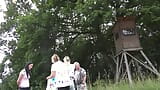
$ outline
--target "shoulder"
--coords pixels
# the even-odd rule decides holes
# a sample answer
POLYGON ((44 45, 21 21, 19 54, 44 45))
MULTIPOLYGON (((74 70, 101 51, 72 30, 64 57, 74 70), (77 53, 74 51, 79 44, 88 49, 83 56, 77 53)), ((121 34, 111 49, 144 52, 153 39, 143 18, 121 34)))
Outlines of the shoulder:
POLYGON ((20 74, 24 75, 26 73, 25 69, 22 69, 20 72, 20 74))
POLYGON ((55 71, 59 70, 59 68, 64 66, 63 63, 58 61, 59 62, 54 62, 56 63, 52 64, 51 69, 51 71, 55 71))
POLYGON ((26 72, 26 70, 24 69, 22 69, 21 72, 26 72))
POLYGON ((74 64, 70 64, 70 67, 74 69, 75 69, 75 65, 74 64))
POLYGON ((54 66, 54 64, 51 64, 51 66, 54 66))
POLYGON ((53 64, 51 65, 55 67, 57 66, 65 64, 64 63, 60 61, 58 61, 53 64))
POLYGON ((56 64, 57 67, 62 67, 67 65, 63 62, 61 60, 60 62, 59 60, 56 64))
POLYGON ((75 67, 75 65, 74 64, 70 64, 71 67, 75 67))
POLYGON ((85 74, 86 74, 86 70, 83 68, 82 67, 80 71, 85 74))
POLYGON ((87 71, 83 68, 81 68, 81 71, 87 71))
POLYGON ((55 68, 56 66, 55 62, 54 64, 51 65, 51 68, 55 68))

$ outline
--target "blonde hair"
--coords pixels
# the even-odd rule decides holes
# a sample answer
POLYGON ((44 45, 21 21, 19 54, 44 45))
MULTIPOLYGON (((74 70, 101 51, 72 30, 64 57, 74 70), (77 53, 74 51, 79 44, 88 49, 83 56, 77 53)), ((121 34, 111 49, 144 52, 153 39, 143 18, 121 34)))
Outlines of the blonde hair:
POLYGON ((74 62, 74 65, 79 65, 80 67, 80 63, 78 62, 74 62))
POLYGON ((51 56, 52 63, 54 63, 60 60, 59 56, 57 54, 53 54, 52 58, 51 56))
POLYGON ((71 61, 69 56, 65 56, 63 59, 64 62, 70 62, 71 61))

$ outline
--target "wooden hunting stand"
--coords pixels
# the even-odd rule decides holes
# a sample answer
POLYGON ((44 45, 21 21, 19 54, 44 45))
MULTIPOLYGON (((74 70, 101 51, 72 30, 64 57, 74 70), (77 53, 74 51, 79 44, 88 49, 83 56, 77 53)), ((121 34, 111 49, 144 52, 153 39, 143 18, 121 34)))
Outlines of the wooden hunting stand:
POLYGON ((129 16, 125 17, 121 17, 117 18, 117 21, 114 26, 113 29, 114 40, 116 49, 116 53, 115 57, 116 63, 116 76, 115 78, 117 83, 120 79, 120 76, 125 77, 123 76, 127 76, 130 84, 132 84, 132 73, 130 69, 131 62, 132 63, 136 64, 135 68, 136 66, 138 69, 139 65, 144 66, 144 67, 152 72, 158 76, 160 76, 160 74, 157 70, 153 65, 146 55, 144 53, 140 44, 139 37, 139 36, 136 30, 135 19, 135 17, 133 16, 129 16), (132 55, 132 52, 140 52, 140 54, 143 58, 144 56, 144 60, 139 59, 132 55), (125 71, 124 69, 125 67, 125 71))

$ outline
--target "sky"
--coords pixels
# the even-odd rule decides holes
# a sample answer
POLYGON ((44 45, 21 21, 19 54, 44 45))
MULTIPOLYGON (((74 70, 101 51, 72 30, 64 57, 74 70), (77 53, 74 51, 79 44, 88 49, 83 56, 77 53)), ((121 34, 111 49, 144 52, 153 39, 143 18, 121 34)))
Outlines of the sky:
MULTIPOLYGON (((6 21, 4 19, 4 15, 3 11, 6 11, 6 6, 4 0, 1 0, 0 7, 0 23, 6 21)), ((5 55, 3 51, 5 47, 3 46, 1 47, 0 48, 0 63, 2 63, 2 61, 5 55)), ((0 37, 1 37, 1 36, 0 35, 0 37)))

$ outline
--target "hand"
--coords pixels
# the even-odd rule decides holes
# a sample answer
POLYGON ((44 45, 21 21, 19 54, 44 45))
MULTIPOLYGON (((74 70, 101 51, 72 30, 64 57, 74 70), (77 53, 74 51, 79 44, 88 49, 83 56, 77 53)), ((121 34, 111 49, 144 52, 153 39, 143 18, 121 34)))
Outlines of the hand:
POLYGON ((17 83, 18 87, 20 84, 20 82, 18 80, 17 83))
POLYGON ((47 79, 47 80, 51 78, 49 76, 45 78, 47 79))

